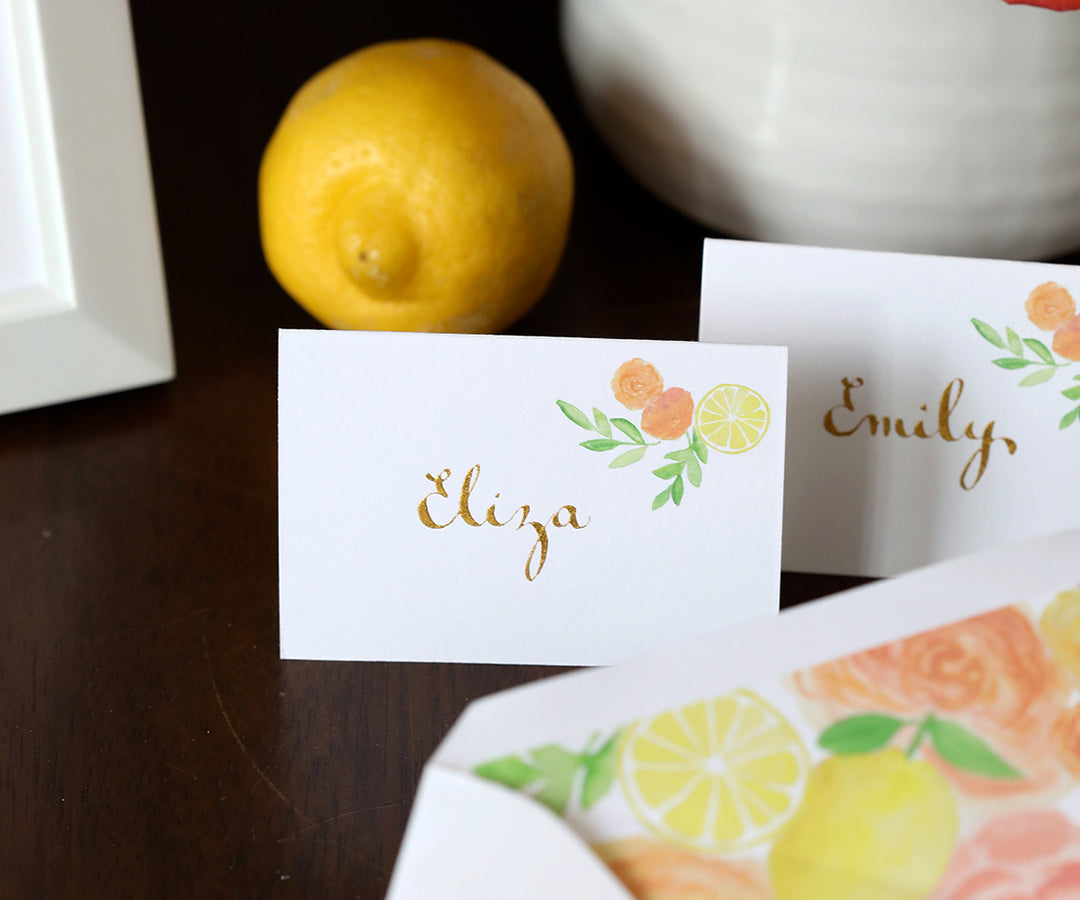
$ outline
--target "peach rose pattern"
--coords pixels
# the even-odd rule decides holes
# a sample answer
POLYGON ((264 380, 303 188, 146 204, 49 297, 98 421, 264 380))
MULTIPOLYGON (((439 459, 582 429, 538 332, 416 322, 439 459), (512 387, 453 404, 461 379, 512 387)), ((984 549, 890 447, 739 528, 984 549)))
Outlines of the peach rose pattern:
POLYGON ((1059 327, 1055 332, 1052 345, 1053 351, 1065 359, 1075 362, 1080 361, 1080 316, 1074 316, 1059 327))
POLYGON ((754 860, 731 861, 704 857, 696 853, 643 838, 631 838, 593 848, 633 896, 639 900, 772 900, 763 867, 754 860))
POLYGON ((691 394, 682 388, 670 388, 651 400, 642 413, 641 428, 645 433, 663 440, 676 440, 685 434, 693 419, 695 406, 691 394))
POLYGON ((932 900, 1074 900, 1080 896, 1080 830, 1058 810, 1044 809, 1011 814, 991 821, 958 847, 948 871, 932 896, 932 900))
POLYGON ((1067 289, 1055 282, 1045 282, 1032 290, 1024 304, 1029 320, 1042 331, 1053 331, 1076 314, 1075 302, 1067 289))
POLYGON ((1051 736, 1052 748, 1057 757, 1073 777, 1080 779, 1080 706, 1076 706, 1063 712, 1055 724, 1051 736))
POLYGON ((617 369, 611 383, 615 399, 630 410, 636 411, 645 408, 648 403, 663 391, 663 380, 656 368, 638 357, 622 363, 617 369))
POLYGON ((675 507, 681 504, 688 486, 701 487, 704 466, 708 461, 709 447, 694 427, 695 402, 690 392, 682 387, 664 388, 664 379, 654 365, 640 358, 633 358, 618 366, 611 381, 614 399, 628 409, 642 412, 638 424, 623 416, 609 417, 597 407, 593 407, 591 416, 576 405, 557 399, 557 405, 566 417, 577 426, 597 435, 579 443, 583 448, 598 453, 617 451, 608 468, 619 469, 636 464, 645 458, 652 448, 685 438, 687 445, 664 453, 665 463, 652 471, 655 476, 667 483, 664 489, 653 498, 652 509, 656 510, 671 502, 675 507))
POLYGON ((898 739, 910 739, 910 732, 928 716, 942 717, 970 730, 986 743, 988 748, 1019 776, 1003 778, 960 769, 941 758, 936 745, 926 753, 963 796, 986 799, 1029 795, 1058 790, 1070 776, 1060 760, 1046 751, 1069 696, 1067 675, 1056 665, 1027 616, 1018 608, 1005 608, 793 674, 794 691, 829 721, 867 712, 892 715, 907 728, 897 731, 898 739))
MULTIPOLYGON (((1009 326, 1003 334, 985 321, 973 317, 972 324, 983 339, 1007 354, 992 360, 993 364, 1007 371, 1024 371, 1024 376, 1019 382, 1020 387, 1031 387, 1047 383, 1056 376, 1058 370, 1070 367, 1072 363, 1080 362, 1080 317, 1077 313, 1075 301, 1067 288, 1055 282, 1046 282, 1036 286, 1029 294, 1024 305, 1028 321, 1043 332, 1054 332, 1050 347, 1036 337, 1023 338, 1009 326)), ((1073 375, 1073 384, 1059 391, 1065 399, 1076 404, 1065 413, 1059 421, 1059 431, 1080 422, 1080 374, 1073 375)))

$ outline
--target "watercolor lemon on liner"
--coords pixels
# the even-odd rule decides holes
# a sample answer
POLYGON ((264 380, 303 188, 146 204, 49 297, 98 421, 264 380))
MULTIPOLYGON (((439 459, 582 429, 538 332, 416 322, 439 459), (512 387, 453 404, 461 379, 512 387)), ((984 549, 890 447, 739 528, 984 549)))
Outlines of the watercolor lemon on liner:
POLYGON ((766 840, 794 815, 809 769, 808 755, 801 739, 789 723, 763 699, 748 691, 738 691, 693 703, 636 722, 624 735, 617 769, 626 800, 641 822, 661 839, 703 853, 730 853, 766 840))
POLYGON ((833 756, 819 764, 811 775, 799 811, 777 839, 769 855, 770 876, 777 900, 911 900, 928 897, 945 872, 957 837, 958 821, 956 805, 946 779, 927 762, 908 759, 898 747, 870 754, 833 756))

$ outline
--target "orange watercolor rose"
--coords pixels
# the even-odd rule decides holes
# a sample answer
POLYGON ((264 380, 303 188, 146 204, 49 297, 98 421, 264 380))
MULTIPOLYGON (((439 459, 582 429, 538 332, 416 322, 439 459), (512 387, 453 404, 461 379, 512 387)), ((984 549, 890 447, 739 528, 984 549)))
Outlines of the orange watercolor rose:
POLYGON ((615 398, 622 404, 633 411, 642 409, 663 390, 663 380, 656 368, 651 364, 639 358, 635 358, 621 364, 616 371, 611 383, 615 398))
POLYGON ((651 400, 642 412, 641 429, 651 436, 666 440, 674 440, 682 436, 690 426, 694 413, 694 404, 691 394, 682 388, 670 388, 651 400))
POLYGON ((1053 351, 1062 357, 1071 361, 1080 362, 1080 315, 1075 315, 1058 328, 1053 337, 1052 346, 1053 351))
POLYGON ((1059 810, 1043 809, 1007 815, 991 821, 958 847, 946 876, 932 896, 932 900, 1076 900, 1080 895, 1080 831, 1059 810))
POLYGON ((1065 706, 1068 693, 1067 677, 1048 655, 1032 623, 1022 611, 1010 606, 799 672, 792 679, 795 690, 833 721, 861 712, 877 711, 917 720, 932 712, 969 728, 1023 775, 1018 779, 997 780, 965 773, 941 763, 928 748, 924 751, 963 794, 979 797, 1000 797, 1059 788, 1067 776, 1049 747, 1051 733, 1065 706))
POLYGON ((1032 290, 1024 305, 1029 319, 1039 330, 1052 331, 1076 314, 1075 302, 1067 289, 1055 282, 1045 282, 1032 290))
POLYGON ((1080 706, 1065 711, 1055 724, 1051 737, 1054 749, 1059 759, 1068 771, 1075 777, 1080 778, 1080 706))
POLYGON ((710 858, 643 838, 631 838, 593 848, 632 895, 639 900, 772 900, 760 862, 748 860, 723 860, 710 858))

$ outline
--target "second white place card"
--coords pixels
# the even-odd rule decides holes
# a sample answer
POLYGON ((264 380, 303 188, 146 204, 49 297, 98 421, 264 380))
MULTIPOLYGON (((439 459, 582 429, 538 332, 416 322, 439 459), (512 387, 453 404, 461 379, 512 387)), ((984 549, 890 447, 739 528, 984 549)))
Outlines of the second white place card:
POLYGON ((946 558, 1080 525, 1080 485, 1075 472, 1080 455, 1080 314, 1080 270, 1073 266, 802 247, 711 239, 705 243, 700 332, 702 341, 783 343, 790 351, 790 409, 783 565, 788 570, 886 576, 946 558))

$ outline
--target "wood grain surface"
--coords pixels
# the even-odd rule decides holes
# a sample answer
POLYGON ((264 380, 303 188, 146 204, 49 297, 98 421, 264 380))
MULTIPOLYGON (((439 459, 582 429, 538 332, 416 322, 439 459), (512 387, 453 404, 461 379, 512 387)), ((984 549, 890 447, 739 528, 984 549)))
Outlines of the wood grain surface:
MULTIPOLYGON (((320 67, 361 46, 381 39, 434 35, 474 42, 530 81, 548 101, 574 149, 578 191, 570 244, 561 271, 542 303, 513 330, 522 334, 695 339, 702 229, 653 200, 619 168, 583 119, 561 55, 555 2, 236 3, 132 1, 132 13, 178 366, 171 384, 0 417, 0 835, 0 897, 381 897, 385 893, 422 765, 469 700, 555 672, 542 667, 357 663, 283 662, 278 659, 276 509, 276 337, 279 327, 316 327, 275 283, 261 260, 254 183, 262 149, 293 90, 320 67)), ((783 602, 790 605, 852 585, 857 580, 784 574, 783 602)))

